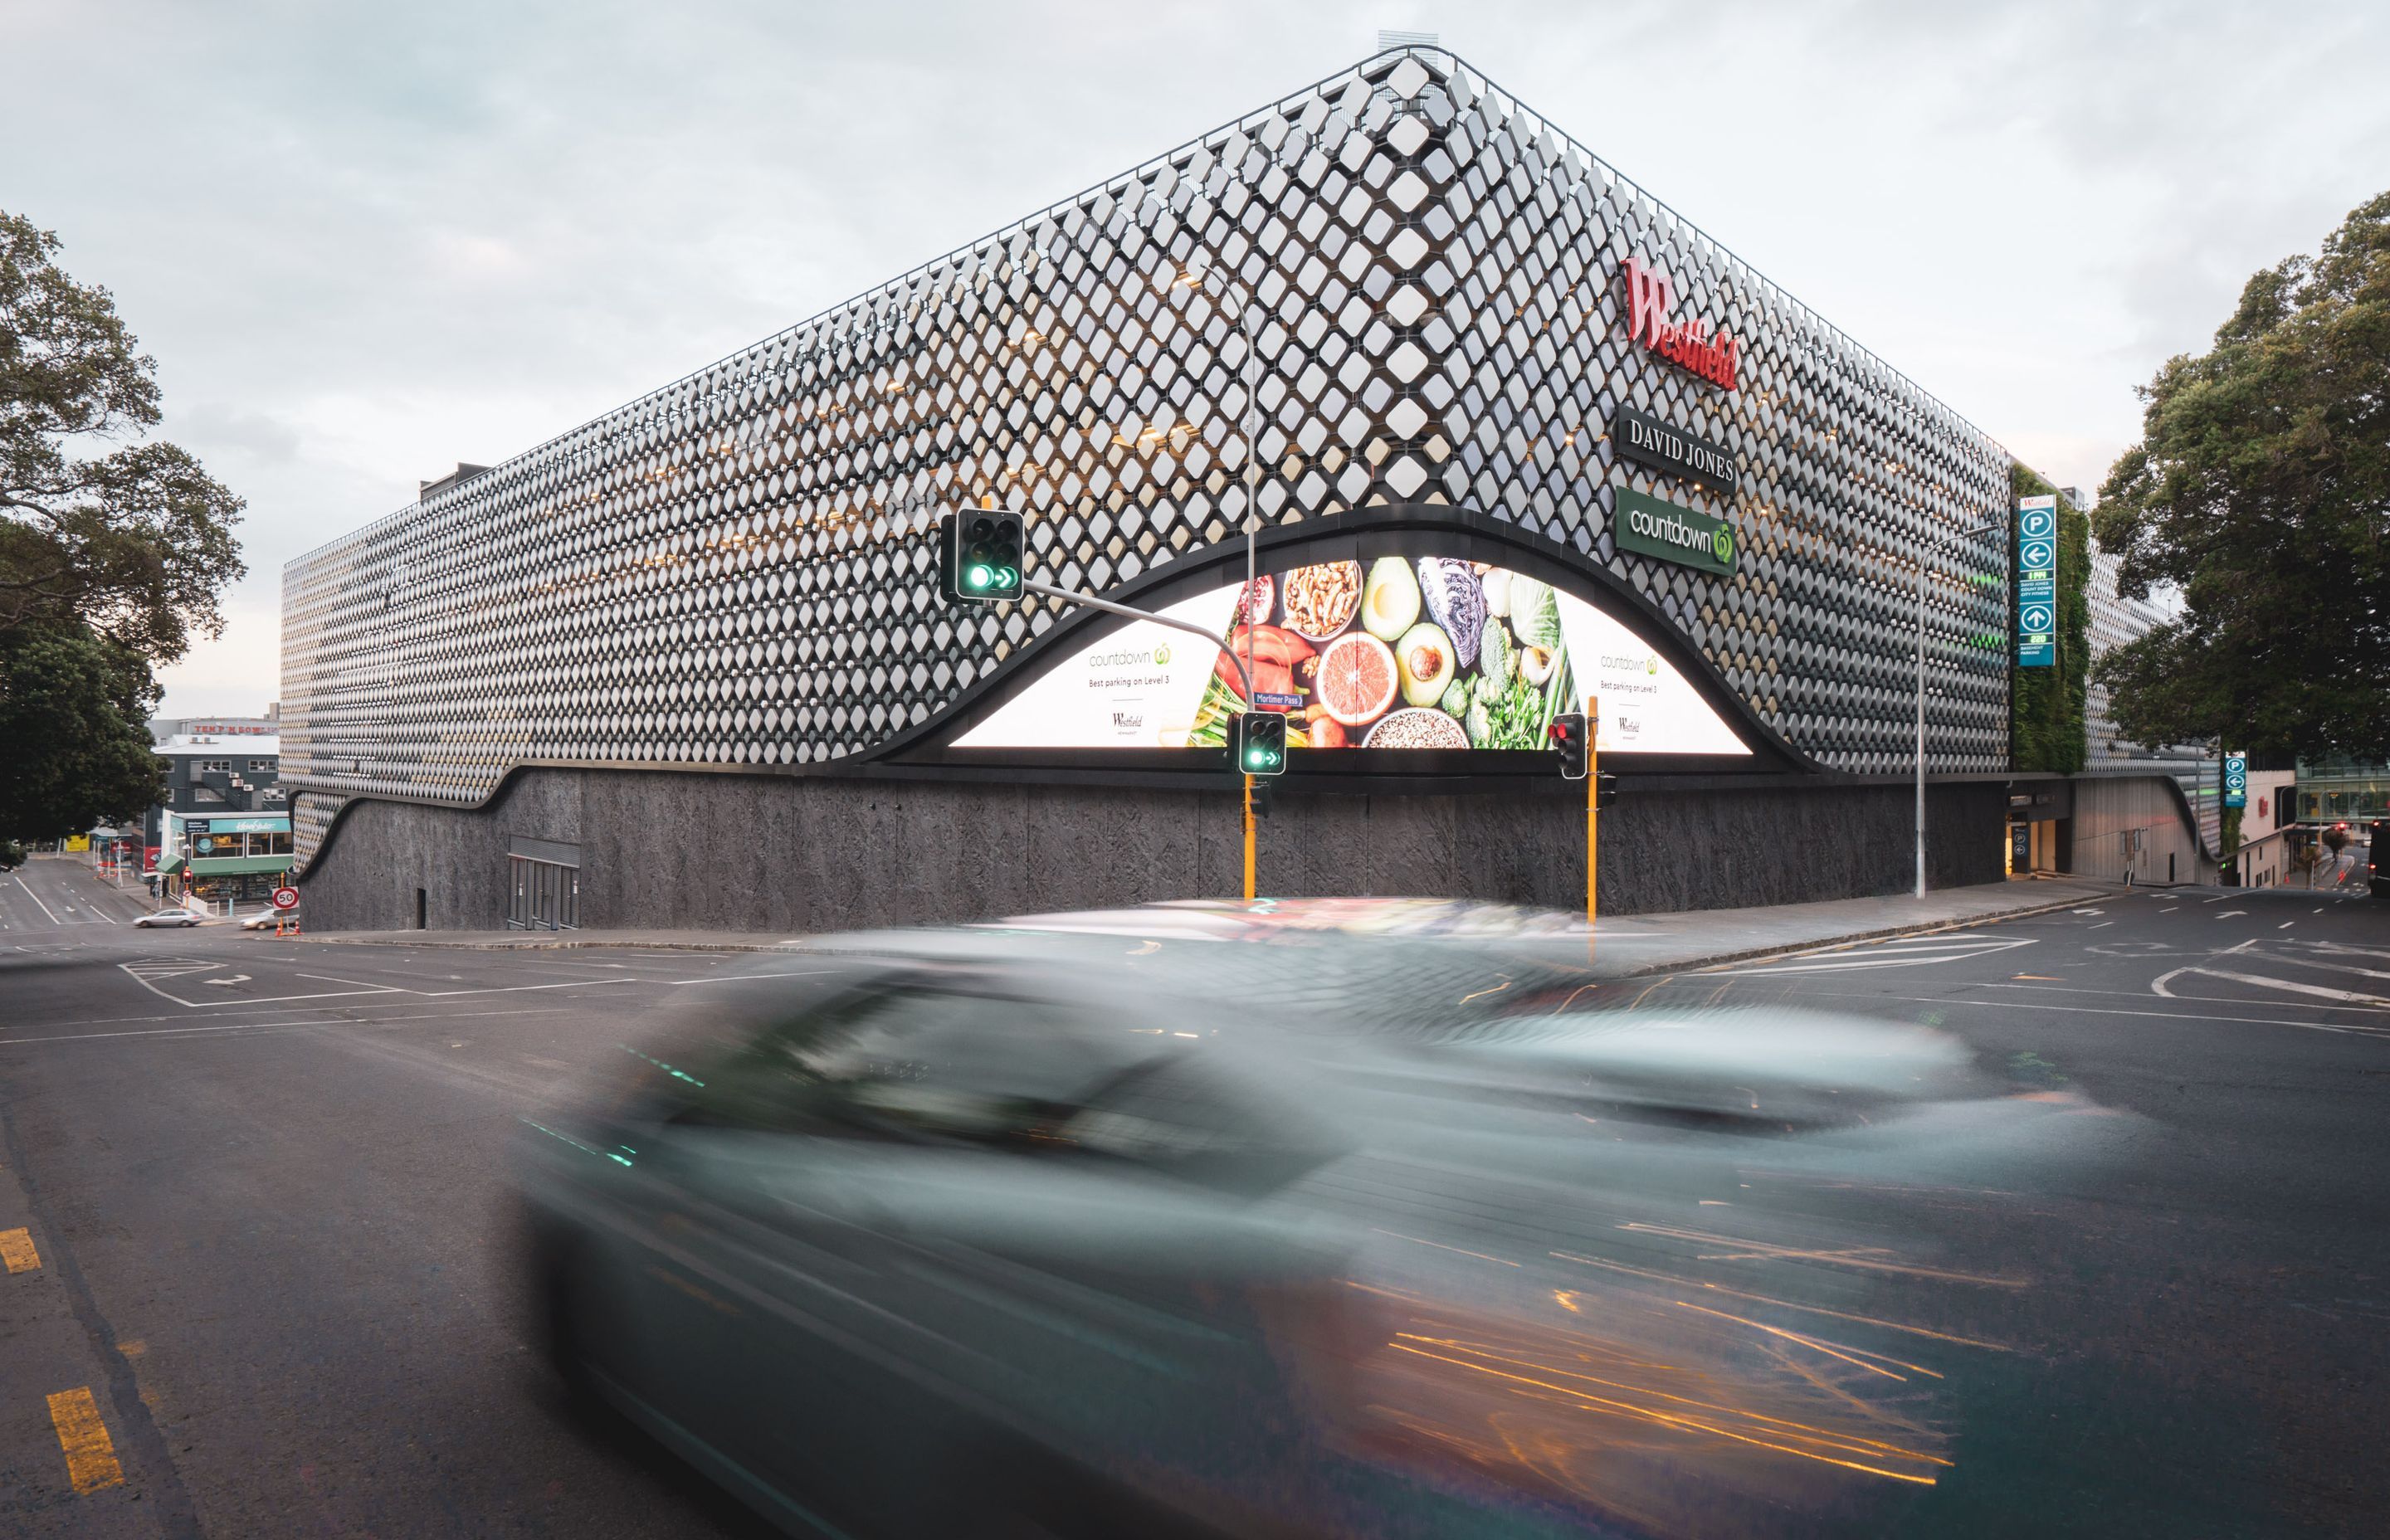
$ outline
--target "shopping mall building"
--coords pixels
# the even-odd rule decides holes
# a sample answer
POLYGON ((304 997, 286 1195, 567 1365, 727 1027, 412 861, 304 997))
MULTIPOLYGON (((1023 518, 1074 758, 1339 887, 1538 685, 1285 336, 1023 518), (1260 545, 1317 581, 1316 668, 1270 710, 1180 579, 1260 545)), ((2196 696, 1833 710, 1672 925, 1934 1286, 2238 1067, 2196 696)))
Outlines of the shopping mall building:
POLYGON ((2214 870, 2215 828, 2195 765, 2115 743, 2088 657, 2146 625, 2064 502, 2048 511, 2055 595, 2019 585, 2019 505, 2044 487, 1996 442, 1447 53, 1386 52, 493 468, 461 467, 401 510, 294 561, 285 572, 282 746, 311 927, 662 926, 799 930, 1237 892, 1240 815, 1220 735, 1248 688, 1201 638, 1049 599, 965 609, 941 599, 933 533, 944 510, 998 505, 1027 515, 1030 576, 1187 620, 1252 654, 1251 705, 1290 712, 1296 752, 1258 839, 1262 892, 1454 894, 1574 905, 1583 893, 1584 798, 1539 744, 1555 712, 1599 703, 1601 766, 1624 783, 1600 828, 1605 902, 1628 912, 1901 892, 1912 881, 1921 666, 1928 865, 1935 885, 1995 880, 2012 866, 2190 881, 2214 870))

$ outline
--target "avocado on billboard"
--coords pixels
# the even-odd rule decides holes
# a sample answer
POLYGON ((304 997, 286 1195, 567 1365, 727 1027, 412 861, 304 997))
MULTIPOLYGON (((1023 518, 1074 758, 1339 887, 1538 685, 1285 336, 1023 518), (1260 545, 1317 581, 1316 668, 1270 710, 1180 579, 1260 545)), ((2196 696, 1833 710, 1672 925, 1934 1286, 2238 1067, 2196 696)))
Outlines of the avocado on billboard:
POLYGON ((1040 671, 1009 699, 955 740, 955 749, 1225 749, 1230 720, 1248 709, 1286 713, 1289 748, 1544 750, 1551 718, 1599 702, 1600 752, 1748 755, 1751 751, 1673 664, 1625 622, 1528 573, 1446 556, 1404 556, 1313 563, 1204 592, 1157 611, 1215 635, 1250 667, 1250 703, 1237 661, 1185 633, 1147 621, 1128 622, 1040 671))

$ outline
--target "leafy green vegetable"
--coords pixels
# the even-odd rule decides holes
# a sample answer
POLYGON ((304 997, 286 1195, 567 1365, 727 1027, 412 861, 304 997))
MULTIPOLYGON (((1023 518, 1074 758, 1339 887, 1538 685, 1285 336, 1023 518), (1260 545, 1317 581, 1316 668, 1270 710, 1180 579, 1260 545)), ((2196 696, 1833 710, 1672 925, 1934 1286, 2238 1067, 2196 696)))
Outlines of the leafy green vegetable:
POLYGON ((1530 749, 1542 747, 1545 724, 1545 689, 1519 678, 1491 702, 1480 702, 1488 721, 1485 740, 1476 746, 1498 749, 1530 749))
POLYGON ((1510 587, 1510 624, 1521 643, 1558 650, 1564 645, 1556 595, 1548 584, 1523 574, 1514 574, 1510 587))
POLYGON ((1457 718, 1464 716, 1471 699, 1470 686, 1455 673, 1456 676, 1438 702, 1441 709, 1457 718))
POLYGON ((1489 622, 1484 628, 1477 660, 1482 674, 1480 695, 1484 694, 1482 686, 1490 680, 1497 688, 1506 687, 1516 671, 1517 653, 1507 628, 1498 622, 1489 622))

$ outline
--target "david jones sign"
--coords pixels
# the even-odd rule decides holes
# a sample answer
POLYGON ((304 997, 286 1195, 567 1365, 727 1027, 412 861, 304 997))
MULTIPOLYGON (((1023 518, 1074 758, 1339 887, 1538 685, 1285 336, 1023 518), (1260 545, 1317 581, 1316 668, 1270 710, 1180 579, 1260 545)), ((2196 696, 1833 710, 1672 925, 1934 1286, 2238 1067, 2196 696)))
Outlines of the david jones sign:
POLYGON ((1737 390, 1740 344, 1736 339, 1712 336, 1706 324, 1697 320, 1679 322, 1667 319, 1677 297, 1669 276, 1638 258, 1628 258, 1624 267, 1629 300, 1630 338, 1726 391, 1737 390))
POLYGON ((1730 495, 1739 491, 1739 468, 1734 455, 1722 444, 1670 425, 1657 417, 1631 407, 1620 406, 1613 415, 1611 438, 1619 452, 1626 457, 1657 469, 1672 473, 1730 495))

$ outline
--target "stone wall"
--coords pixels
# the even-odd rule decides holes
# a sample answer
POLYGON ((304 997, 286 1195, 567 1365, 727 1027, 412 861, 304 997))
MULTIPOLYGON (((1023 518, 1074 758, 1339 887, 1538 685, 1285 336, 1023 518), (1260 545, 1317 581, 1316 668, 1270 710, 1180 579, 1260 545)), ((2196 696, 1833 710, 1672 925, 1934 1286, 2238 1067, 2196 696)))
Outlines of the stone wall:
MULTIPOLYGON (((602 770, 530 769, 476 811, 368 800, 353 804, 302 881, 307 926, 317 930, 412 927, 418 887, 431 930, 497 929, 505 923, 508 839, 526 837, 580 846, 582 926, 797 932, 1237 893, 1240 839, 1234 791, 602 770)), ((1779 786, 1737 789, 1631 789, 1601 819, 1602 905, 1618 914, 1794 902, 1905 892, 1913 878, 1912 791, 1901 786, 1779 786)), ((1258 886, 1265 894, 1411 894, 1484 898, 1574 909, 1583 904, 1583 800, 1557 779, 1503 792, 1432 795, 1318 794, 1281 788, 1260 833, 1258 886)), ((1931 880, 1940 887, 2000 878, 2005 789, 1997 781, 1930 788, 1931 880)))

